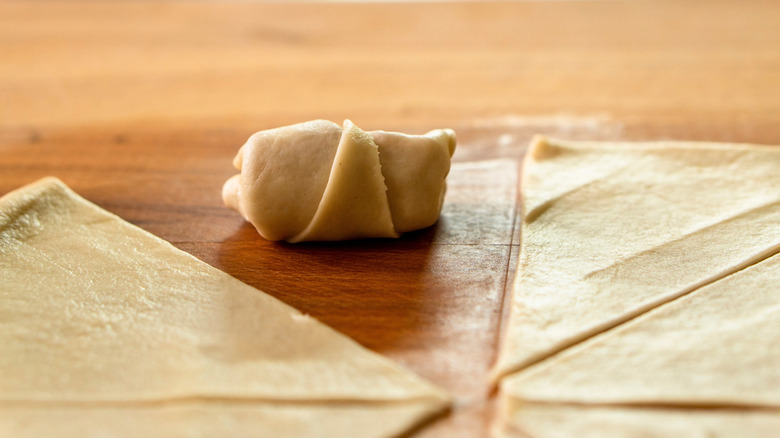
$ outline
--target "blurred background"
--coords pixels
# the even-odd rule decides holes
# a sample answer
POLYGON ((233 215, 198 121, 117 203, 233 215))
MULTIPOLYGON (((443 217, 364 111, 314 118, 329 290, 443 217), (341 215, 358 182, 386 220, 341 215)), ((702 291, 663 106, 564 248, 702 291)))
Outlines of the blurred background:
MULTIPOLYGON (((233 128, 240 123, 254 129, 318 118, 341 119, 349 117, 367 128, 488 123, 525 123, 512 117, 582 117, 589 121, 609 119, 624 123, 655 122, 715 127, 723 123, 740 130, 777 121, 780 110, 780 5, 771 0, 719 1, 349 2, 112 1, 0 2, 0 124, 1 128, 96 126, 160 123, 201 124, 233 128)), ((720 130, 707 135, 719 140, 729 137, 720 130)))

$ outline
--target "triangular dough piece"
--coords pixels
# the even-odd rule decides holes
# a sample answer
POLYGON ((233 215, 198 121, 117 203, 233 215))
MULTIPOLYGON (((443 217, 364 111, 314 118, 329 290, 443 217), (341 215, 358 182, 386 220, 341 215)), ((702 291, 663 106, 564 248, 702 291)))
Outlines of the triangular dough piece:
POLYGON ((633 317, 780 251, 780 149, 760 146, 669 142, 638 144, 561 142, 540 138, 535 141, 524 163, 523 177, 524 215, 521 253, 510 316, 494 378, 514 372, 633 317))
POLYGON ((780 283, 780 258, 779 254, 660 307, 628 323, 579 345, 524 371, 504 379, 501 390, 506 400, 578 403, 712 407, 773 407, 780 416, 780 283))
POLYGON ((95 422, 112 429, 112 436, 138 436, 123 427, 147 430, 133 420, 148 417, 144 412, 154 411, 152 429, 204 427, 228 431, 230 436, 256 436, 259 418, 273 417, 264 436, 289 436, 282 432, 311 426, 298 424, 333 412, 337 436, 371 437, 395 434, 446 408, 449 399, 434 386, 300 312, 173 247, 167 243, 84 200, 52 177, 0 197, 0 424, 35 437, 40 430, 47 430, 46 436, 71 435, 95 422), (64 425, 27 424, 25 419, 44 420, 48 418, 64 425), (347 428, 352 420, 367 427, 347 428))
POLYGON ((403 436, 414 425, 423 423, 432 414, 430 402, 409 400, 402 403, 340 403, 300 405, 291 404, 237 401, 233 403, 221 401, 209 402, 187 401, 145 406, 32 406, 15 403, 11 406, 0 408, 0 429, 5 437, 63 437, 82 438, 86 437, 151 438, 190 437, 229 437, 234 438, 279 437, 312 438, 335 437, 381 438, 403 436))
POLYGON ((535 404, 527 404, 512 413, 510 422, 497 429, 496 437, 515 438, 620 438, 631 437, 654 438, 673 438, 686 437, 707 438, 776 437, 780 426, 780 413, 769 411, 750 411, 725 409, 717 410, 704 410, 583 406, 535 404))
POLYGON ((371 136, 356 126, 351 121, 346 120, 325 190, 316 212, 308 226, 299 234, 288 240, 293 243, 308 240, 329 241, 355 239, 369 237, 399 237, 393 225, 386 193, 387 190, 381 170, 378 148, 371 136))

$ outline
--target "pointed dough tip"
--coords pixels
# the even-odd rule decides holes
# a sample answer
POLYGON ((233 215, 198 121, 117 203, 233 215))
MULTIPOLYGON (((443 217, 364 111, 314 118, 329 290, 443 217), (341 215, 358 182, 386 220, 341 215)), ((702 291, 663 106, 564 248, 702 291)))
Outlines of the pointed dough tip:
POLYGON ((538 134, 533 137, 528 153, 528 158, 537 161, 547 159, 555 155, 557 148, 552 143, 548 137, 543 135, 538 134))

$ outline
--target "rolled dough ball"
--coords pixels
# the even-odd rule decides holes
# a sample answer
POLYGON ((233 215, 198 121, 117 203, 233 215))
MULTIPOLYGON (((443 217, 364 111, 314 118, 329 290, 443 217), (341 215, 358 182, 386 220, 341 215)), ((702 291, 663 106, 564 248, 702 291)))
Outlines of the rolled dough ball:
POLYGON ((225 183, 222 194, 225 204, 237 211, 257 229, 261 236, 269 240, 285 240, 289 242, 342 240, 362 238, 398 237, 402 233, 427 227, 436 223, 442 206, 451 159, 456 143, 454 131, 447 129, 435 130, 423 135, 411 135, 380 131, 365 132, 347 119, 343 127, 328 121, 316 120, 303 123, 257 132, 240 148, 233 164, 240 172, 225 183))

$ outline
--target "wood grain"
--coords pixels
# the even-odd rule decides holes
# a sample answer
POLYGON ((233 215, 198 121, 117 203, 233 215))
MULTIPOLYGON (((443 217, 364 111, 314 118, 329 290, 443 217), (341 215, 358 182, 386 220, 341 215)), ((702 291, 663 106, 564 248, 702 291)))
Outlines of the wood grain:
POLYGON ((416 433, 416 437, 487 437, 493 421, 493 401, 484 379, 495 357, 506 291, 511 280, 521 237, 517 229, 517 163, 531 137, 538 132, 571 139, 616 140, 682 139, 780 144, 780 3, 770 1, 494 2, 420 3, 86 2, 42 2, 0 1, 0 194, 46 175, 56 175, 85 197, 221 269, 309 313, 371 348, 399 361, 452 392, 458 403, 451 414, 416 433), (350 117, 362 128, 422 132, 442 126, 457 129, 459 142, 444 211, 437 226, 394 239, 329 244, 288 245, 263 241, 239 216, 221 205, 220 185, 234 172, 230 163, 239 145, 254 131, 315 118, 341 119, 350 117))

